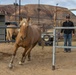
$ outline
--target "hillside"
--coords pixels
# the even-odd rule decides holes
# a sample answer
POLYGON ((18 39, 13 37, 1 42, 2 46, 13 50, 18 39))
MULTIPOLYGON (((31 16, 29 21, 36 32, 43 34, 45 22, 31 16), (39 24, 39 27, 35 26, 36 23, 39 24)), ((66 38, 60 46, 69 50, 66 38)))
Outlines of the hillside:
MULTIPOLYGON (((73 21, 74 21, 75 18, 76 20, 76 16, 70 11, 66 8, 61 7, 57 7, 57 8, 55 6, 47 5, 40 5, 40 12, 38 12, 38 5, 36 4, 31 4, 22 6, 21 5, 20 16, 25 17, 29 16, 30 17, 32 18, 32 23, 34 24, 38 24, 39 23, 41 25, 53 25, 54 23, 54 15, 57 15, 57 23, 64 20, 66 15, 69 14, 70 14, 73 21), (57 9, 57 11, 55 10, 57 9)), ((4 20, 9 21, 16 21, 14 20, 19 21, 19 6, 16 6, 16 9, 14 5, 3 5, 1 6, 0 7, 0 13, 5 14, 6 14, 6 19, 4 20)))

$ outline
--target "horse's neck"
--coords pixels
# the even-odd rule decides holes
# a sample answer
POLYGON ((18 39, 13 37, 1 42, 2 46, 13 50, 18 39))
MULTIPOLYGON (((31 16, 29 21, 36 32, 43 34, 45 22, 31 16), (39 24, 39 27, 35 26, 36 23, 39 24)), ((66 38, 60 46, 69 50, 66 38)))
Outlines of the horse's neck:
POLYGON ((32 35, 32 26, 28 26, 27 33, 28 37, 32 37, 29 35, 32 35))

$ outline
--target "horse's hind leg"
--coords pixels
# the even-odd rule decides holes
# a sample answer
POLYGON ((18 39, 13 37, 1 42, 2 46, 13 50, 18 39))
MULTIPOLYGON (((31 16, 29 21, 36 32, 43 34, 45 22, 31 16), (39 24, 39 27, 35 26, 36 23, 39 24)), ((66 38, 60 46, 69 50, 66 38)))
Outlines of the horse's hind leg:
MULTIPOLYGON (((28 53, 28 61, 32 60, 30 59, 31 55, 31 49, 28 53)), ((34 43, 33 47, 30 49, 34 48, 37 43, 38 42, 34 43)))
POLYGON ((30 53, 32 49, 34 46, 31 45, 30 49, 29 47, 25 49, 25 50, 22 55, 21 61, 19 63, 20 65, 25 62, 25 59, 28 54, 28 60, 30 60, 30 53))
POLYGON ((31 52, 29 52, 28 55, 28 61, 32 60, 30 59, 31 55, 31 52))
POLYGON ((32 47, 30 51, 28 53, 28 61, 32 60, 30 59, 31 55, 31 51, 33 47, 38 43, 36 42, 32 47))
POLYGON ((19 63, 21 66, 25 61, 25 57, 26 59, 25 55, 27 51, 29 48, 27 48, 29 47, 25 48, 23 53, 22 56, 21 61, 19 63))
POLYGON ((30 62, 30 56, 31 58, 30 53, 31 51, 34 46, 35 45, 32 46, 31 44, 31 46, 27 51, 25 55, 25 58, 28 54, 28 59, 30 62))

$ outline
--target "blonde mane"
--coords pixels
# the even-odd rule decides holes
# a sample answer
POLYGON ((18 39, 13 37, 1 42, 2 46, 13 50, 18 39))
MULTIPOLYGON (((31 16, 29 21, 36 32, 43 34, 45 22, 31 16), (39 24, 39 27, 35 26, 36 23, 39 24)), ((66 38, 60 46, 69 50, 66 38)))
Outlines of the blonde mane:
MULTIPOLYGON (((26 23, 27 19, 25 18, 23 18, 19 25, 21 26, 23 23, 26 23)), ((32 25, 31 19, 30 18, 29 25, 32 25)))

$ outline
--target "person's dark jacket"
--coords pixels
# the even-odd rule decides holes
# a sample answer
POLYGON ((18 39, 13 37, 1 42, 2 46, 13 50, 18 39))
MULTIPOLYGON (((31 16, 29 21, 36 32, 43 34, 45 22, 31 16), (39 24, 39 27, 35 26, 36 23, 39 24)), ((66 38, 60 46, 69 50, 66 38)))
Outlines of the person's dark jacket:
MULTIPOLYGON (((62 27, 74 27, 74 25, 72 21, 67 21, 69 22, 65 21, 65 23, 64 21, 62 27)), ((73 29, 61 29, 61 33, 65 32, 63 33, 67 34, 71 34, 72 32, 75 33, 75 30, 73 29)))

